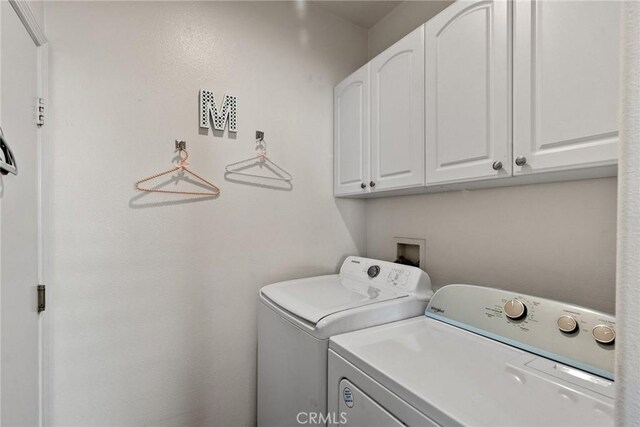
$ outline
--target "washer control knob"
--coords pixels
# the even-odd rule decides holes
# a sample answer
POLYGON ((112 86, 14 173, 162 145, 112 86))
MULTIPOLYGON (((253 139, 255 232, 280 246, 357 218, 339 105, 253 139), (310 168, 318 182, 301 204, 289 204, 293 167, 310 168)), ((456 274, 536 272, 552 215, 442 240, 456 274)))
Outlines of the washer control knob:
POLYGON ((615 333, 614 329, 608 326, 604 325, 598 325, 593 328, 592 333, 594 339, 598 342, 604 344, 610 344, 614 342, 615 338, 615 333))
POLYGON ((380 267, 377 265, 373 265, 368 268, 367 273, 370 278, 374 278, 379 275, 380 271, 380 267))
POLYGON ((560 331, 567 333, 572 333, 578 329, 578 325, 576 320, 572 316, 563 315, 557 319, 557 325, 560 331))
POLYGON ((516 320, 520 319, 526 316, 527 308, 522 302, 516 299, 511 299, 505 303, 503 308, 506 316, 511 319, 516 320))

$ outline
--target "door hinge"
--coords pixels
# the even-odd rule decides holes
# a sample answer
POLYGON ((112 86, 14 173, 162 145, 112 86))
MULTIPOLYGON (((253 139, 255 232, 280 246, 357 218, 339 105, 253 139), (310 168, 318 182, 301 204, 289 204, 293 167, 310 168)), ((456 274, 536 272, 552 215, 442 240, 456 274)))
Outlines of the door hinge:
POLYGON ((45 102, 44 98, 37 98, 37 120, 36 122, 38 126, 41 126, 45 124, 45 102))
POLYGON ((39 313, 45 311, 46 305, 45 285, 38 285, 37 288, 37 302, 38 306, 37 308, 39 313))

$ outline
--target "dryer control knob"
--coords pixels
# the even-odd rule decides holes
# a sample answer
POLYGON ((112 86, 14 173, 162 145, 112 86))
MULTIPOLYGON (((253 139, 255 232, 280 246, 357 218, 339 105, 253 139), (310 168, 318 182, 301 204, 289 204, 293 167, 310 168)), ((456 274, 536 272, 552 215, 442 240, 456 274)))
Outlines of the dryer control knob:
POLYGON ((507 317, 513 320, 517 320, 522 318, 526 316, 527 308, 522 302, 516 299, 508 300, 504 305, 503 310, 507 317))
POLYGON ((598 325, 593 328, 592 333, 594 339, 598 342, 604 344, 610 344, 614 342, 615 338, 615 331, 611 327, 604 325, 598 325))
POLYGON ((578 325, 576 320, 572 316, 563 315, 557 319, 557 325, 560 331, 567 333, 572 333, 578 329, 578 325))
POLYGON ((367 273, 370 278, 374 278, 379 275, 380 271, 380 267, 377 265, 373 265, 368 268, 367 273))

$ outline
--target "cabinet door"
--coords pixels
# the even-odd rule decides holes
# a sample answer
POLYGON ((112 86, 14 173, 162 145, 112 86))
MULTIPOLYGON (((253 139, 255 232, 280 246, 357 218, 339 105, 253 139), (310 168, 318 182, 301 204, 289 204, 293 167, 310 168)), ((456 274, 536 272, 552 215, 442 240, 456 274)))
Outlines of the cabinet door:
POLYGON ((511 143, 509 131, 510 100, 509 79, 510 66, 509 57, 509 17, 507 1, 458 1, 426 23, 426 173, 427 185, 511 176, 511 143))
POLYGON ((518 0, 514 4, 514 160, 525 165, 513 167, 516 175, 565 169, 615 164, 617 160, 619 76, 620 1, 554 1, 518 0))
POLYGON ((424 26, 421 26, 376 57, 370 62, 371 76, 371 182, 374 191, 424 186, 424 26))
POLYGON ((340 195, 359 194, 368 192, 369 170, 369 66, 368 63, 336 86, 334 90, 334 195, 340 195))

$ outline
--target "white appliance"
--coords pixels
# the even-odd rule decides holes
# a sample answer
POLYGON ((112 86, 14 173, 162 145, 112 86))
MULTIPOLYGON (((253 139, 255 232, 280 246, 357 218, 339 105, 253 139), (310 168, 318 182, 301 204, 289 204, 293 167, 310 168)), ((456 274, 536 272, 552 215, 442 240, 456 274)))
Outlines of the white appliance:
POLYGON ((423 313, 432 294, 430 277, 419 268, 358 257, 348 257, 342 265, 339 274, 282 282, 263 287, 260 292, 258 318, 258 425, 279 427, 309 423, 315 424, 324 419, 326 413, 328 340, 329 336, 417 316, 423 313))
POLYGON ((328 411, 333 425, 362 426, 402 426, 466 425, 477 426, 613 426, 615 323, 613 316, 574 305, 496 289, 465 285, 449 285, 438 290, 431 300, 424 316, 332 337, 329 350, 328 411))

